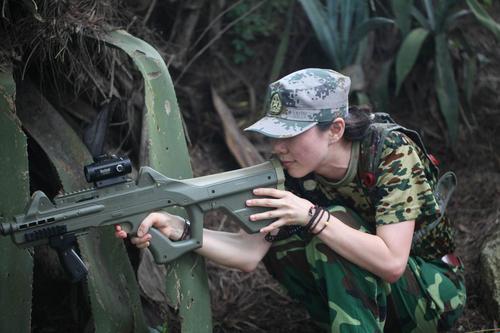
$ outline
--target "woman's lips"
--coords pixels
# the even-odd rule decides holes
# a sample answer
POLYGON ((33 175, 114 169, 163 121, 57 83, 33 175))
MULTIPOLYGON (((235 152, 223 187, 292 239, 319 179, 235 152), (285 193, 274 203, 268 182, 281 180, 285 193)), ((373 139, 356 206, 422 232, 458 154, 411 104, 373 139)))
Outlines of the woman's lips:
POLYGON ((294 162, 292 161, 281 161, 282 164, 284 168, 285 168, 289 166, 294 162))

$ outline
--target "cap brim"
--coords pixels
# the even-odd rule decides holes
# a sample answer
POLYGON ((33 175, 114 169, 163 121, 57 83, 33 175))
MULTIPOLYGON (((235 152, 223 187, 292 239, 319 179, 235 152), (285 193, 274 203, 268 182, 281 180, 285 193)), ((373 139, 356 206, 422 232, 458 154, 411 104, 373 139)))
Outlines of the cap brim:
POLYGON ((245 129, 245 131, 252 131, 257 132, 266 136, 274 138, 287 138, 295 136, 301 133, 306 131, 311 128, 317 124, 317 122, 303 121, 289 120, 276 117, 265 116, 261 119, 252 125, 245 129))

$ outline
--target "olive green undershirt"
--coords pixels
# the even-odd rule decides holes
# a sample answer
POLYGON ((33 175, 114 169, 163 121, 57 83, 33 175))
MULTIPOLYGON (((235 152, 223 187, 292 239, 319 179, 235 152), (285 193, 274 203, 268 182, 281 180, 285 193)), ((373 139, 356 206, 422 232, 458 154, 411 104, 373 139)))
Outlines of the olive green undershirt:
POLYGON ((359 157, 360 145, 360 141, 353 141, 351 148, 351 154, 347 170, 343 178, 338 181, 332 181, 325 178, 321 176, 316 174, 315 176, 318 182, 319 182, 332 187, 337 188, 344 186, 352 182, 357 173, 359 157))

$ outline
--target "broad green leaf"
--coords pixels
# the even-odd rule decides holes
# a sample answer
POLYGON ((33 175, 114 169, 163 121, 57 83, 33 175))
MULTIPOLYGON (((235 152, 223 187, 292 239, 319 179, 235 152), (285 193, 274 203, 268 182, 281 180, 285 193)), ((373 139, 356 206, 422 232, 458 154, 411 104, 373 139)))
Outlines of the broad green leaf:
POLYGON ((460 19, 465 16, 471 13, 470 12, 469 10, 460 10, 453 14, 446 17, 444 25, 442 30, 444 32, 448 31, 453 28, 457 24, 458 24, 460 19))
POLYGON ((340 5, 341 37, 340 45, 341 49, 341 53, 345 56, 342 57, 341 68, 346 66, 350 63, 345 59, 349 57, 348 53, 352 54, 357 45, 351 45, 349 36, 350 36, 352 26, 355 18, 356 7, 360 1, 356 0, 348 1, 350 0, 341 0, 340 5))
MULTIPOLYGON (((21 212, 29 198, 29 183, 27 145, 27 139, 22 129, 21 124, 15 113, 15 106, 16 86, 11 71, 0 72, 0 130, 2 137, 0 144, 0 172, 2 179, 0 190, 0 213, 3 218, 10 219, 21 212)), ((17 247, 9 237, 0 236, 0 332, 6 332, 27 333, 31 332, 32 287, 33 279, 33 258, 28 250, 17 247)))
POLYGON ((365 0, 359 0, 353 1, 345 0, 343 1, 349 3, 348 7, 345 3, 341 9, 342 17, 349 21, 345 25, 343 33, 342 50, 342 56, 343 68, 354 63, 356 58, 359 53, 362 36, 355 37, 355 31, 356 27, 360 26, 369 19, 369 9, 365 0), (352 40, 356 37, 356 41, 352 40))
POLYGON ((456 0, 439 0, 434 6, 434 11, 435 25, 433 31, 437 34, 443 32, 445 32, 448 21, 454 14, 452 13, 452 9, 457 2, 456 0))
POLYGON ((470 109, 475 80, 477 72, 477 64, 475 55, 474 56, 468 57, 464 63, 464 88, 467 105, 470 109))
MULTIPOLYGON (((274 82, 279 77, 285 61, 286 55, 288 48, 293 19, 294 5, 292 4, 289 8, 287 15, 287 19, 285 29, 281 37, 282 37, 275 55, 269 79, 269 82, 274 82)), ((264 100, 267 100, 270 91, 266 91, 266 96, 264 100)), ((261 113, 266 112, 262 107, 261 113)), ((261 116, 265 116, 262 113, 261 116)))
POLYGON ((399 28, 402 34, 403 38, 409 33, 411 26, 411 9, 413 5, 414 0, 391 0, 391 5, 395 18, 396 24, 399 28))
POLYGON ((458 125, 459 103, 457 86, 453 70, 453 66, 448 48, 447 37, 445 34, 439 34, 435 36, 435 47, 436 51, 435 56, 435 64, 436 68, 435 72, 436 82, 435 81, 436 90, 441 112, 446 122, 451 145, 455 144, 458 136, 458 125))
POLYGON ((338 53, 341 47, 336 42, 335 36, 332 32, 325 16, 325 12, 320 1, 318 0, 299 0, 307 15, 321 46, 322 46, 330 60, 333 64, 335 68, 340 68, 338 53))
POLYGON ((411 9, 411 13, 412 17, 414 17, 421 27, 430 31, 434 30, 433 29, 430 23, 426 17, 414 6, 411 9))
POLYGON ((415 63, 419 53, 422 45, 429 33, 429 31, 422 28, 418 28, 411 31, 404 40, 398 52, 396 60, 396 94, 400 94, 399 93, 400 88, 406 77, 413 67, 415 63))
MULTIPOLYGON (((427 18, 428 21, 432 31, 435 31, 436 27, 436 20, 434 8, 432 0, 423 0, 425 9, 426 10, 427 18)), ((444 0, 440 0, 442 1, 444 0)))
POLYGON ((288 48, 293 19, 294 5, 296 3, 292 3, 289 7, 287 14, 287 16, 285 28, 281 36, 281 40, 280 42, 274 58, 273 65, 271 71, 270 78, 269 82, 274 82, 280 75, 285 59, 288 48))
POLYGON ((496 36, 497 39, 500 39, 500 24, 493 19, 487 12, 482 5, 478 3, 477 0, 466 0, 469 7, 477 19, 496 36))
POLYGON ((328 0, 324 6, 321 0, 299 0, 314 30, 318 40, 335 69, 339 70, 353 63, 358 51, 358 44, 360 39, 358 37, 357 42, 353 42, 353 30, 369 18, 369 11, 365 0, 328 0))
MULTIPOLYGON (((158 51, 150 45, 142 40, 133 36, 122 30, 118 30, 102 36, 103 40, 121 49, 131 57, 144 79, 145 91, 146 110, 143 119, 143 134, 147 139, 147 143, 142 152, 144 162, 160 172, 171 177, 180 179, 192 177, 192 170, 186 142, 182 125, 182 120, 173 85, 167 66, 158 51)), ((203 258, 193 253, 187 253, 166 266, 167 275, 165 283, 167 296, 171 301, 173 307, 179 310, 179 315, 182 320, 182 332, 211 332, 212 322, 208 281, 203 258)), ((180 215, 184 214, 178 209, 170 212, 180 215)))
POLYGON ((380 17, 375 17, 364 21, 363 23, 356 28, 352 34, 351 43, 356 44, 360 42, 368 33, 376 29, 389 24, 394 24, 394 20, 388 18, 380 17))
POLYGON ((372 99, 374 104, 377 111, 384 112, 389 112, 389 80, 393 62, 393 58, 391 58, 383 63, 379 74, 376 80, 375 86, 373 91, 373 95, 372 99))

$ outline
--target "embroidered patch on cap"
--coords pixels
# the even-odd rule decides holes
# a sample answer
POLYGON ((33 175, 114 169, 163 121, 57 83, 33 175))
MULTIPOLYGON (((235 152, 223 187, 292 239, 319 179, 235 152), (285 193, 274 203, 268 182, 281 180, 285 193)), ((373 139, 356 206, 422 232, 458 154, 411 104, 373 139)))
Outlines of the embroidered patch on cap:
POLYGON ((279 115, 282 111, 282 104, 280 96, 278 92, 275 92, 272 96, 271 98, 269 110, 270 115, 275 115, 273 116, 279 115))

